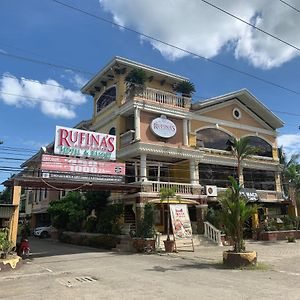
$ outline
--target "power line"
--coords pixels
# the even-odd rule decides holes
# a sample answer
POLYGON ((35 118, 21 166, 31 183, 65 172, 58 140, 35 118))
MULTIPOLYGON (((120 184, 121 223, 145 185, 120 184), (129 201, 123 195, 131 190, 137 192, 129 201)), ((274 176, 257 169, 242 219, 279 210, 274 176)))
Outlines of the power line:
MULTIPOLYGON (((230 16, 259 31, 286 45, 289 46, 298 51, 300 51, 300 48, 270 33, 260 28, 235 15, 213 4, 205 0, 199 0, 210 6, 230 16)), ((51 0, 54 1, 56 0, 51 0)))
POLYGON ((22 56, 6 53, 0 52, 0 55, 5 56, 16 59, 28 61, 34 63, 41 64, 57 68, 61 69, 68 70, 79 73, 84 73, 90 75, 95 75, 92 73, 87 71, 72 67, 70 67, 63 65, 51 63, 43 60, 40 60, 33 58, 22 56))
POLYGON ((300 10, 297 8, 293 6, 285 1, 281 0, 278 0, 281 2, 292 9, 298 12, 299 14, 300 12, 300 10))
POLYGON ((300 94, 300 92, 294 90, 286 87, 277 83, 267 80, 263 78, 247 72, 217 61, 200 55, 188 50, 167 42, 166 42, 154 37, 125 26, 104 18, 91 13, 77 7, 72 6, 63 2, 56 0, 50 0, 60 5, 81 13, 104 22, 111 24, 118 27, 134 33, 149 39, 165 45, 181 51, 197 57, 201 59, 230 70, 257 80, 276 87, 298 95, 300 94))

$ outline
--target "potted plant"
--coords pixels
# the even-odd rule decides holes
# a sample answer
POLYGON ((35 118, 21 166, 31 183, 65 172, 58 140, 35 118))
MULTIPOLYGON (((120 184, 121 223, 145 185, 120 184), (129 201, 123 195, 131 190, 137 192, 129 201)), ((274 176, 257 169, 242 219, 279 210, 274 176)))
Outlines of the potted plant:
POLYGON ((153 252, 155 249, 156 233, 154 225, 154 208, 153 204, 149 203, 146 203, 144 209, 144 215, 139 225, 136 236, 133 240, 133 246, 136 250, 138 252, 142 252, 146 251, 153 252))
POLYGON ((175 247, 175 241, 170 239, 170 215, 169 200, 175 196, 176 192, 176 188, 174 187, 172 188, 161 188, 160 191, 160 195, 161 201, 167 200, 167 238, 164 242, 165 250, 167 252, 173 252, 175 247))
POLYGON ((6 259, 8 254, 11 250, 12 248, 12 244, 10 240, 8 238, 8 232, 9 232, 8 228, 5 228, 0 231, 0 243, 1 259, 6 259))
POLYGON ((182 81, 175 87, 175 91, 182 94, 182 96, 191 98, 191 96, 195 91, 195 87, 193 83, 189 81, 182 81))
POLYGON ((129 72, 125 78, 127 88, 126 92, 133 96, 137 93, 137 94, 141 93, 144 89, 145 87, 145 83, 147 79, 147 76, 145 71, 144 70, 139 68, 135 68, 129 72))

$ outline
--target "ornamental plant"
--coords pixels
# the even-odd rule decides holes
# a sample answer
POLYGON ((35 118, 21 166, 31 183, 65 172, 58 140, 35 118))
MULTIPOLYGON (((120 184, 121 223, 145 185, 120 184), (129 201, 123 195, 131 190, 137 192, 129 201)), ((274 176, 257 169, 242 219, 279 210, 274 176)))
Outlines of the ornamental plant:
POLYGON ((239 183, 231 176, 229 178, 231 185, 226 191, 225 194, 221 195, 219 199, 219 202, 221 206, 220 219, 224 226, 224 230, 227 235, 230 236, 234 243, 233 248, 233 252, 239 253, 245 251, 243 236, 244 227, 245 223, 253 214, 257 212, 257 205, 251 205, 247 204, 246 198, 240 194, 241 187, 239 183))

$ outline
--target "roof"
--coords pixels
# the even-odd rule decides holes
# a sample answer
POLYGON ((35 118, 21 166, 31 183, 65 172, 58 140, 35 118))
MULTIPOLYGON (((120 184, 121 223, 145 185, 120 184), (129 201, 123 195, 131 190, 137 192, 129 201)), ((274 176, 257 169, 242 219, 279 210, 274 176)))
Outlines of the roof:
POLYGON ((192 103, 192 110, 196 111, 200 111, 205 108, 206 108, 235 99, 239 100, 239 101, 255 114, 261 119, 268 124, 274 129, 283 127, 284 123, 281 119, 277 116, 268 108, 252 94, 246 89, 242 89, 237 91, 236 91, 223 95, 204 100, 196 103, 192 103))
POLYGON ((101 85, 101 79, 106 76, 108 72, 113 71, 115 67, 122 68, 126 67, 130 69, 139 68, 143 69, 148 73, 155 75, 159 75, 163 77, 173 80, 175 84, 176 83, 180 81, 186 81, 189 79, 188 78, 168 72, 160 69, 156 68, 140 63, 124 58, 117 56, 116 56, 103 68, 91 79, 81 88, 81 92, 87 94, 89 94, 89 90, 97 84, 97 85, 101 85))

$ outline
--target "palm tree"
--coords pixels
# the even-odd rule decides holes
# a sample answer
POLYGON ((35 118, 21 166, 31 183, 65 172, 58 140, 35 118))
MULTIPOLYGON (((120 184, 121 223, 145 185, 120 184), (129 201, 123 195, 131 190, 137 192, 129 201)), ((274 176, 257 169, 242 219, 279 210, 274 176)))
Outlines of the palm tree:
POLYGON ((245 250, 243 236, 244 225, 247 220, 251 217, 251 215, 257 212, 257 205, 248 205, 245 197, 240 195, 241 186, 231 175, 229 178, 231 185, 226 191, 220 198, 219 201, 221 205, 220 220, 224 226, 225 231, 227 235, 231 237, 234 243, 234 247, 233 252, 239 253, 245 250))
POLYGON ((260 150, 259 148, 249 145, 249 139, 246 137, 242 138, 241 137, 238 141, 235 137, 231 145, 231 150, 233 154, 237 160, 237 170, 238 182, 241 186, 241 180, 242 168, 242 161, 252 155, 253 155, 257 154, 260 150))

